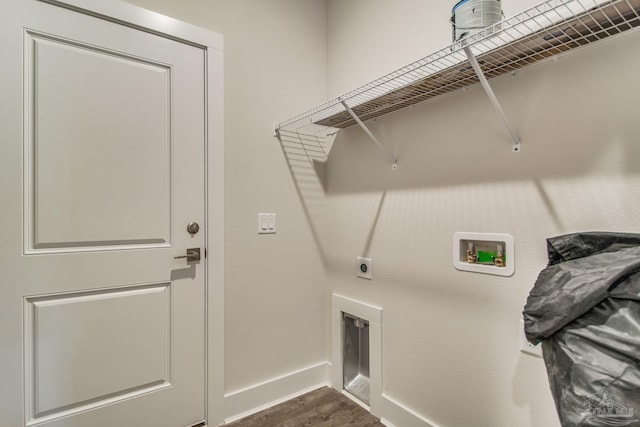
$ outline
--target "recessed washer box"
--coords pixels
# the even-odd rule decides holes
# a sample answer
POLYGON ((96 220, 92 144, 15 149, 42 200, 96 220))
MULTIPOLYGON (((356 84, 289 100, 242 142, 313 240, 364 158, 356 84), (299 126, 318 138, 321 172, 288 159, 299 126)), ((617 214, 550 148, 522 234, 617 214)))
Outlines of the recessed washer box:
POLYGON ((512 236, 508 234, 493 233, 457 232, 453 238, 453 265, 457 270, 496 275, 503 276, 512 276, 515 270, 515 262, 514 241, 512 236))

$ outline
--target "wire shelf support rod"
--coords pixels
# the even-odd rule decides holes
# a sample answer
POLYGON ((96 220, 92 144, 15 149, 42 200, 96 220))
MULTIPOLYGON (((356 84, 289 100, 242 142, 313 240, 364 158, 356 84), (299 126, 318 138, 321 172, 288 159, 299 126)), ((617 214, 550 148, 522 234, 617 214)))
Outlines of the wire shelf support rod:
POLYGON ((390 152, 386 146, 379 141, 379 140, 361 120, 344 100, 340 99, 340 103, 342 104, 345 109, 353 119, 362 129, 365 133, 379 148, 385 152, 392 162, 392 169, 395 170, 398 168, 397 160, 394 155, 390 152))
POLYGON ((519 137, 509 122, 504 111, 501 106, 492 88, 486 78, 476 58, 469 45, 464 45, 463 49, 470 63, 482 86, 489 98, 491 103, 508 131, 512 139, 512 152, 519 152, 520 148, 521 142, 519 137))

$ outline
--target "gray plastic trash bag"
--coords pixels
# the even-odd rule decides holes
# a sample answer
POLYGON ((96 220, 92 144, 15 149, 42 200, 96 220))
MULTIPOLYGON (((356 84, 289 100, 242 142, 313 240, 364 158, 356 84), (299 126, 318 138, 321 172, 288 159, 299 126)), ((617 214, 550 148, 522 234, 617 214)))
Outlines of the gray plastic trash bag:
POLYGON ((592 232, 572 234, 547 239, 549 265, 541 272, 528 298, 524 311, 525 333, 531 343, 542 343, 543 354, 553 397, 563 427, 588 427, 625 426, 640 427, 640 234, 592 232))

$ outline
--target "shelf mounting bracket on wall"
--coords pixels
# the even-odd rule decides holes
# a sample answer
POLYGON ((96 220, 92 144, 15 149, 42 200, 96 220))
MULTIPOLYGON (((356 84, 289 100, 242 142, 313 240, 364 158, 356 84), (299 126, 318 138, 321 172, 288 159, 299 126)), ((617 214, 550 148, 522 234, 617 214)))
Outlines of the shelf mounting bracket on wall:
POLYGON ((394 170, 398 169, 397 160, 393 154, 388 150, 386 146, 379 141, 376 137, 369 129, 360 119, 344 100, 339 100, 346 110, 353 119, 363 130, 367 135, 379 148, 385 152, 392 162, 392 169, 394 170))
POLYGON ((510 124, 499 102, 485 76, 476 58, 471 49, 468 45, 464 45, 463 49, 471 65, 481 84, 488 96, 493 106, 510 134, 512 139, 512 148, 513 152, 519 152, 521 142, 519 137, 510 124))

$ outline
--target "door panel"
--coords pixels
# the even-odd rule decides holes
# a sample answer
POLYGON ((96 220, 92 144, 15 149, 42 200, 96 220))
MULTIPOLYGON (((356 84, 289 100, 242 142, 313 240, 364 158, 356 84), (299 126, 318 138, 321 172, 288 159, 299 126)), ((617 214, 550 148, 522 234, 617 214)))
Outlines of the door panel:
POLYGON ((160 243, 169 243, 170 215, 170 69, 167 65, 155 64, 91 46, 83 46, 30 32, 26 34, 25 64, 27 88, 25 103, 30 139, 26 148, 30 171, 27 177, 30 205, 27 235, 29 249, 160 243))
POLYGON ((171 303, 168 283, 133 287, 25 299, 25 339, 28 364, 25 368, 27 377, 32 379, 28 399, 33 418, 37 418, 87 409, 129 398, 170 385, 170 335, 169 331, 171 303))
POLYGON ((2 117, 12 117, 0 127, 1 198, 0 253, 2 338, 0 342, 0 378, 4 379, 0 397, 0 424, 57 427, 183 427, 205 420, 205 262, 173 258, 196 246, 204 251, 204 233, 188 234, 186 224, 196 220, 205 231, 205 55, 202 49, 97 17, 35 0, 10 0, 0 23, 6 54, 0 79, 2 117))

